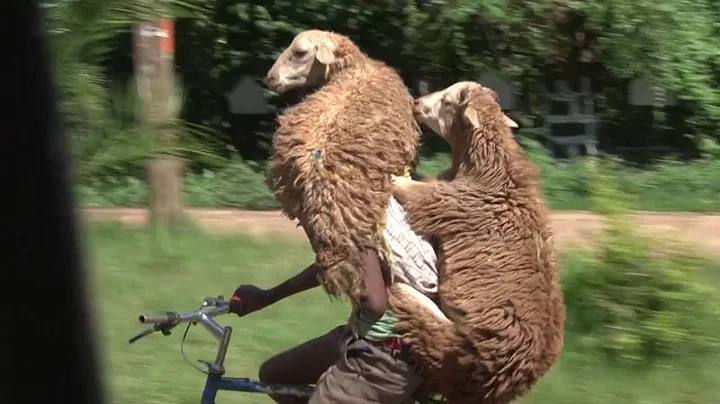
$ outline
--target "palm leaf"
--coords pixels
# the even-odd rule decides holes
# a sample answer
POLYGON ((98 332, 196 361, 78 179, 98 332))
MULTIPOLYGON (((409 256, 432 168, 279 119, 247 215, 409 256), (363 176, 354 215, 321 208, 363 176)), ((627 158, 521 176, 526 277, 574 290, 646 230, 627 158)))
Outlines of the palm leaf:
POLYGON ((112 41, 119 35, 128 33, 135 24, 161 17, 203 16, 204 7, 187 1, 119 0, 56 0, 44 2, 45 18, 54 57, 54 67, 65 124, 68 131, 80 178, 88 180, 96 176, 116 170, 142 166, 147 156, 159 151, 185 156, 191 156, 212 164, 217 162, 215 147, 208 140, 215 136, 208 129, 188 125, 177 119, 184 100, 180 85, 172 104, 172 120, 169 124, 176 133, 174 144, 160 144, 155 129, 139 123, 140 104, 133 88, 124 89, 112 88, 101 66, 112 49, 112 41))

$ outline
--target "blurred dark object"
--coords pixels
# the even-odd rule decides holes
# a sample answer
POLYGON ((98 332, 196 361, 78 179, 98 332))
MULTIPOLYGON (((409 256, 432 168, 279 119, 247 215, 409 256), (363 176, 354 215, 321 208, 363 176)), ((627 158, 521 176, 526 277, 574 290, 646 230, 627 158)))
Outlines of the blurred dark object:
POLYGON ((95 348, 95 342, 85 283, 69 177, 68 152, 59 120, 44 28, 38 3, 32 0, 5 3, 0 18, 0 31, 3 35, 3 71, 0 91, 7 102, 0 125, 5 156, 0 159, 4 181, 3 192, 2 228, 5 238, 0 266, 4 279, 2 340, 3 352, 0 403, 21 403, 26 402, 92 404, 105 402, 95 348))
POLYGON ((423 181, 427 179, 428 179, 428 177, 424 175, 420 174, 420 173, 413 169, 412 171, 411 169, 410 175, 411 179, 415 180, 416 181, 423 181))

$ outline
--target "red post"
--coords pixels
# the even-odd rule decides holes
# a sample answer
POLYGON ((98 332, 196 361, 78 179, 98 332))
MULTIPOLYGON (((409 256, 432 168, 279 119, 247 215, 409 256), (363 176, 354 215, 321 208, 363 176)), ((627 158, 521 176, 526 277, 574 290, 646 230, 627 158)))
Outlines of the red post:
POLYGON ((160 38, 160 44, 161 52, 163 56, 170 55, 174 55, 175 51, 174 30, 174 20, 170 19, 160 19, 160 28, 163 34, 160 38))

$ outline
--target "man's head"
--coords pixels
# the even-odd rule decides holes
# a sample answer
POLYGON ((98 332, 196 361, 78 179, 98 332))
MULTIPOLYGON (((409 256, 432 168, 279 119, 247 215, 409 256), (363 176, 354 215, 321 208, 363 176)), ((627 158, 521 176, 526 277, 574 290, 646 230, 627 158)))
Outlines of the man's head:
POLYGON ((289 47, 282 52, 268 72, 266 78, 266 85, 273 91, 280 93, 297 88, 321 86, 326 82, 330 65, 335 61, 338 35, 329 32, 316 30, 308 30, 302 32, 295 37, 289 47))
MULTIPOLYGON (((451 129, 457 124, 456 120, 463 119, 468 124, 476 128, 480 125, 481 113, 476 106, 480 105, 493 106, 500 111, 497 95, 494 91, 475 82, 463 81, 454 84, 444 89, 420 97, 415 100, 414 113, 418 122, 427 126, 446 140, 451 141, 449 137, 451 129)), ((519 127, 513 120, 503 114, 505 123, 512 128, 519 127)))

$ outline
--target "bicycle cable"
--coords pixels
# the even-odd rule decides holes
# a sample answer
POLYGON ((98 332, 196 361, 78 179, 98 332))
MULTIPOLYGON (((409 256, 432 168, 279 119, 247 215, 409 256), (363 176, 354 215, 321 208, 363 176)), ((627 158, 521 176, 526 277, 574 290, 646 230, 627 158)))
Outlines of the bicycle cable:
POLYGON ((191 362, 187 357, 184 352, 184 344, 189 330, 192 324, 191 322, 188 322, 186 329, 181 340, 180 349, 181 355, 186 362, 191 366, 202 373, 209 376, 209 372, 204 370, 200 367, 191 362))

